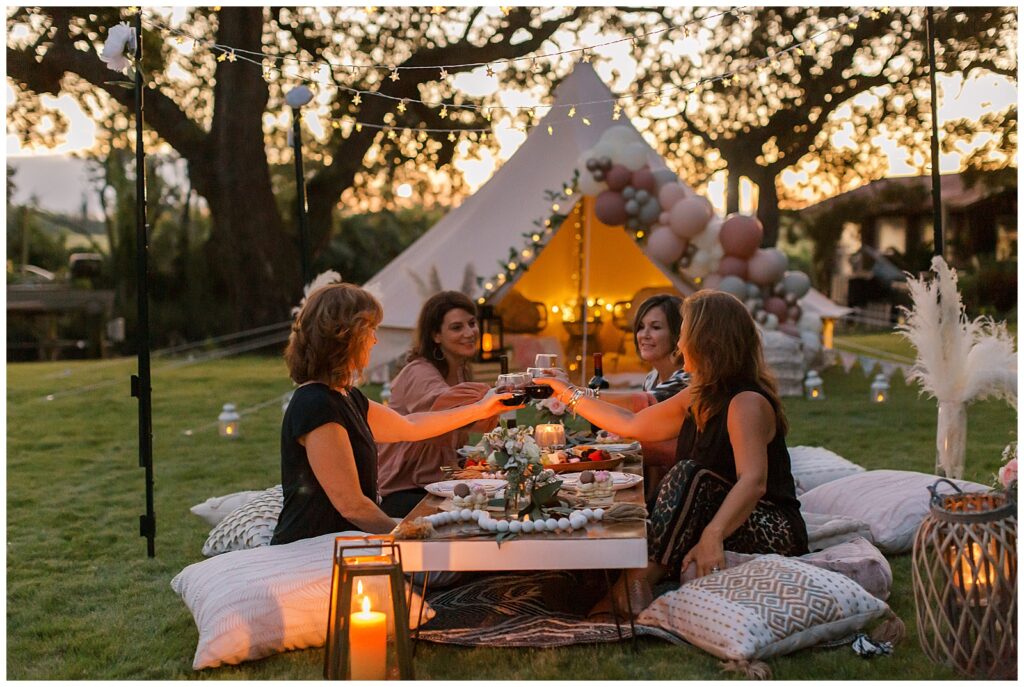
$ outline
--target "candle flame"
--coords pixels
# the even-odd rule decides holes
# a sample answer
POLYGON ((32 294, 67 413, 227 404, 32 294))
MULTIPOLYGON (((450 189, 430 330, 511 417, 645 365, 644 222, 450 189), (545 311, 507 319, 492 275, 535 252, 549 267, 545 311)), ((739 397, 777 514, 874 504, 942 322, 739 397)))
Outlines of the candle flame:
POLYGON ((357 580, 357 594, 362 595, 363 593, 363 584, 361 580, 357 580))
POLYGON ((362 608, 362 612, 367 614, 370 613, 371 607, 370 601, 368 596, 363 596, 361 604, 362 608))
POLYGON ((489 333, 484 333, 482 336, 482 350, 486 352, 490 352, 494 350, 493 341, 493 335, 489 333))
POLYGON ((231 425, 227 425, 225 429, 225 433, 229 435, 233 433, 233 428, 231 425))

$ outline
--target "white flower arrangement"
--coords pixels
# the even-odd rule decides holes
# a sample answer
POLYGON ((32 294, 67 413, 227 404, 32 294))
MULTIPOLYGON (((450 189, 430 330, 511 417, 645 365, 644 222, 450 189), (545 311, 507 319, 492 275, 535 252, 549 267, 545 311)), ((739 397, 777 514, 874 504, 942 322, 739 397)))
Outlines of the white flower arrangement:
POLYGON ((133 63, 132 55, 126 54, 126 50, 134 51, 137 46, 135 29, 125 21, 110 28, 107 39, 104 44, 100 57, 107 67, 115 72, 124 73, 133 63))

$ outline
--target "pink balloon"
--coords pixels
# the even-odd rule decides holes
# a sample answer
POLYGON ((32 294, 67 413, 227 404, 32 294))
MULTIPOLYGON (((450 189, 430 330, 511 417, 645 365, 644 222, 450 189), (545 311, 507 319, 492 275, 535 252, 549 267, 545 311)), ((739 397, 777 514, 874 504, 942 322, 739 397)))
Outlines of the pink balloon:
POLYGON ((659 223, 666 226, 669 222, 669 213, 666 211, 662 211, 659 216, 659 223))
POLYGON ((700 286, 704 289, 717 290, 718 287, 723 277, 715 272, 706 276, 703 280, 700 286))
POLYGON ((767 312, 774 314, 779 319, 780 323, 786 319, 788 312, 788 306, 784 299, 774 296, 765 301, 764 308, 767 312))
POLYGON ((795 323, 799 322, 802 315, 802 309, 797 305, 790 305, 787 311, 788 319, 795 323))
POLYGON ((628 185, 632 178, 632 174, 629 169, 622 165, 617 164, 612 166, 605 176, 605 181, 611 191, 620 191, 628 185))
POLYGON ((688 195, 687 190, 679 182, 670 182, 662 186, 658 193, 659 203, 663 209, 668 210, 688 195))
POLYGON ((692 196, 678 201, 669 209, 669 225, 679 238, 691 239, 701 233, 712 215, 712 207, 706 199, 696 196, 692 196))
POLYGON ((747 260, 726 255, 719 261, 718 273, 723 276, 736 276, 746 281, 748 270, 747 260))
POLYGON ((754 217, 736 214, 730 214, 722 224, 719 236, 719 240, 726 255, 747 259, 751 258, 757 250, 763 237, 763 229, 761 223, 754 217))
POLYGON ((632 173, 632 186, 637 189, 642 189, 652 193, 656 190, 656 181, 654 176, 649 167, 645 166, 637 170, 632 173))
POLYGON ((769 286, 781 280, 785 273, 788 262, 786 255, 777 248, 769 248, 765 249, 757 249, 754 255, 750 259, 748 265, 749 281, 761 286, 769 286))
POLYGON ((595 203, 595 213, 599 220, 608 225, 616 226, 624 224, 628 216, 625 209, 625 200, 621 194, 616 191, 607 190, 600 193, 597 197, 595 203))
POLYGON ((667 226, 656 226, 649 237, 646 246, 646 251, 649 255, 663 264, 669 265, 677 261, 682 255, 686 247, 685 242, 679 239, 667 226))

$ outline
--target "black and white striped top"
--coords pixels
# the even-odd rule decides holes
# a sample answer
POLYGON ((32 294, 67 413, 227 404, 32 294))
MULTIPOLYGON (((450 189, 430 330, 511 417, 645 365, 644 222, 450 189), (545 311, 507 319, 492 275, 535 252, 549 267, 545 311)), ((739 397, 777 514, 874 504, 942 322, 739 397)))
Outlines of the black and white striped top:
POLYGON ((647 376, 644 381, 643 390, 653 394, 657 402, 662 402, 675 395, 688 386, 690 381, 689 374, 682 369, 678 369, 673 373, 669 379, 659 383, 658 370, 652 370, 647 376))

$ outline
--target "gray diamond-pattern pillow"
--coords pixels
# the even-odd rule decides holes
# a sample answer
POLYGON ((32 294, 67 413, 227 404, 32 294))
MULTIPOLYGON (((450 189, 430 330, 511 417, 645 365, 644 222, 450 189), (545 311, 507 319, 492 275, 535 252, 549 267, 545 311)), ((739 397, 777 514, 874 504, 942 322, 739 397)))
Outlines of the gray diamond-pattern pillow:
POLYGON ((261 492, 252 500, 233 511, 211 530, 202 550, 204 556, 215 556, 227 552, 254 548, 270 544, 283 504, 283 492, 281 484, 276 486, 261 492))

